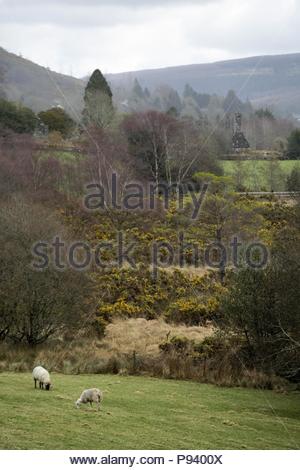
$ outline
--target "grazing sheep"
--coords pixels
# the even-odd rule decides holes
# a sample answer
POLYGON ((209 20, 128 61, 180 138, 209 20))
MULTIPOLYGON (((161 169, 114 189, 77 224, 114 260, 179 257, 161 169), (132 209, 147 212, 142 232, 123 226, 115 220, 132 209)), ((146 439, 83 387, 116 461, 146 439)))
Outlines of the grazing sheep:
POLYGON ((88 389, 83 391, 80 397, 75 403, 78 409, 80 405, 81 404, 90 403, 91 408, 93 402, 97 403, 97 409, 99 412, 100 406, 100 402, 101 402, 103 398, 103 394, 102 393, 99 389, 93 388, 92 389, 88 389))
POLYGON ((38 380, 39 384, 39 388, 42 389, 45 387, 46 390, 50 390, 51 382, 50 376, 48 371, 42 367, 38 366, 33 369, 33 373, 32 373, 34 381, 34 385, 36 389, 36 383, 38 380))

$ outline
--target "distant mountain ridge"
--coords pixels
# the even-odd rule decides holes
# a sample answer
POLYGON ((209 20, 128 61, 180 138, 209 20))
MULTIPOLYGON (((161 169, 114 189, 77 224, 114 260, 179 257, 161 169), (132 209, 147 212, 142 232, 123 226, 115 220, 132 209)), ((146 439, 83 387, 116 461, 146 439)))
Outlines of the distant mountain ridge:
MULTIPOLYGON (((152 90, 161 85, 166 84, 182 94, 185 84, 189 84, 198 92, 225 96, 230 89, 235 90, 239 97, 244 100, 249 99, 255 107, 266 106, 272 106, 281 112, 288 113, 300 114, 300 53, 282 55, 264 56, 230 60, 205 64, 188 65, 113 74, 106 75, 117 98, 118 90, 122 89, 129 92, 136 77, 142 86, 152 90)), ((54 72, 19 56, 0 48, 0 86, 8 99, 21 102, 37 111, 43 110, 57 104, 62 105, 69 113, 80 115, 83 103, 82 99, 86 81, 54 72)), ((98 66, 101 68, 101 59, 98 66)))
POLYGON ((215 94, 225 96, 230 89, 235 90, 239 97, 244 100, 249 99, 256 106, 268 106, 272 105, 281 111, 300 114, 300 53, 289 54, 268 56, 262 56, 224 61, 205 64, 198 64, 137 71, 117 74, 109 74, 107 77, 114 86, 124 85, 137 78, 142 86, 152 89, 164 83, 172 87, 181 94, 186 83, 190 84, 197 92, 215 94))

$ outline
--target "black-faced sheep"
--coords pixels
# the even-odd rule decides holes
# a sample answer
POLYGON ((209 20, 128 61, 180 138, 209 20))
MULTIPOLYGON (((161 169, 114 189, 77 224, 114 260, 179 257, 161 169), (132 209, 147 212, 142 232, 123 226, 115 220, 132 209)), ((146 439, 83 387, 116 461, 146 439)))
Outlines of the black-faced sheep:
POLYGON ((45 390, 50 390, 51 382, 50 376, 48 371, 42 367, 38 366, 33 369, 33 373, 32 373, 34 381, 34 385, 36 389, 36 383, 38 380, 39 384, 39 388, 43 389, 45 385, 45 390))

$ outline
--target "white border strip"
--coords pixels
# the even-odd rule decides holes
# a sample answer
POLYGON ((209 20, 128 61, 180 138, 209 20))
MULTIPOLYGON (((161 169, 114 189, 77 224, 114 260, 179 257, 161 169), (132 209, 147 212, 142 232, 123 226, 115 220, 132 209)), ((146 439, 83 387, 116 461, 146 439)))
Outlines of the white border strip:
POLYGON ((267 451, 199 450, 186 450, 154 451, 140 450, 136 451, 116 450, 111 451, 101 450, 54 451, 32 450, 24 451, 10 450, 1 450, 0 455, 0 465, 2 470, 19 469, 25 470, 44 469, 79 467, 91 468, 96 465, 98 469, 102 467, 119 469, 134 468, 145 468, 149 467, 165 469, 184 468, 216 468, 254 470, 264 468, 276 468, 292 470, 300 467, 300 451, 267 451), (74 461, 77 457, 77 465, 74 461))

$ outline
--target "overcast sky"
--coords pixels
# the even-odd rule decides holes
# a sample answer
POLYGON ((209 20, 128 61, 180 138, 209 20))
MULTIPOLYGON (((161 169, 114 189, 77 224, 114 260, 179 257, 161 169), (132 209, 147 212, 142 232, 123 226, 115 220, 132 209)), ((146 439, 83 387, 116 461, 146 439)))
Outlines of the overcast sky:
POLYGON ((106 73, 205 62, 256 55, 299 52, 300 0, 0 0, 0 45, 11 52, 20 53, 26 58, 60 72, 80 77, 86 75, 94 69, 99 68, 106 73))

